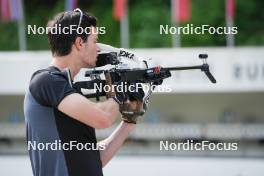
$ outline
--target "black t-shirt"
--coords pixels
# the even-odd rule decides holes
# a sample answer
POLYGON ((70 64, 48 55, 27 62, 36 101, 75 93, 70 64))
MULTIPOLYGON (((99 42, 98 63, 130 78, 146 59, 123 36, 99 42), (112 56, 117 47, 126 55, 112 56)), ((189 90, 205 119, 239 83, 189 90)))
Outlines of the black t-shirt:
MULTIPOLYGON (((34 73, 31 79, 29 89, 25 96, 24 105, 24 109, 27 133, 27 139, 29 152, 33 173, 36 176, 103 176, 102 167, 98 147, 96 147, 97 140, 95 134, 95 129, 80 122, 70 117, 57 109, 57 107, 63 98, 73 93, 78 93, 71 85, 71 80, 69 80, 66 72, 62 71, 55 67, 51 66, 46 69, 40 70, 34 73)), ((86 117, 90 119, 94 117, 86 117)))

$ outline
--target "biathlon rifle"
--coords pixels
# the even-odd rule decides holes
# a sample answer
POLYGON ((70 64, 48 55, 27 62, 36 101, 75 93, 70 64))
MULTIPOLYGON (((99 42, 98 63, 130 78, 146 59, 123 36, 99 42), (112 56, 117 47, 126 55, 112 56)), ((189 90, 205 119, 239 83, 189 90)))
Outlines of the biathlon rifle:
MULTIPOLYGON (((72 84, 80 93, 82 89, 92 89, 96 91, 95 92, 84 95, 88 98, 96 98, 97 101, 101 100, 98 98, 107 94, 103 91, 101 92, 97 89, 95 90, 95 85, 101 85, 105 87, 106 83, 105 79, 102 79, 102 75, 109 71, 113 83, 118 82, 123 82, 127 85, 138 83, 145 83, 151 86, 161 85, 164 79, 171 77, 171 71, 192 70, 200 70, 205 73, 205 74, 212 83, 216 83, 216 80, 209 70, 209 66, 207 63, 208 54, 199 54, 199 58, 203 61, 201 65, 188 66, 168 67, 162 67, 158 66, 156 67, 148 68, 146 61, 138 59, 134 54, 124 49, 120 49, 114 48, 108 45, 100 44, 101 48, 105 49, 111 52, 104 53, 100 53, 97 60, 96 67, 93 69, 85 72, 85 77, 89 77, 91 79, 88 81, 79 81, 72 84), (134 68, 124 67, 124 58, 122 61, 121 57, 125 58, 141 64, 144 63, 142 68, 134 68), (96 69, 99 67, 105 66, 111 65, 115 67, 108 69, 96 69)), ((152 92, 150 89, 146 97, 147 99, 152 92)))

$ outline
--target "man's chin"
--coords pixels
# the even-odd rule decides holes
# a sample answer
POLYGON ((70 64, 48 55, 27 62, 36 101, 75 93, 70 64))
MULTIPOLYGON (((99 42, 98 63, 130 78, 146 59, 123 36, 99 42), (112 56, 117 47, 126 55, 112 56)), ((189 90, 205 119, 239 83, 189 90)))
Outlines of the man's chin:
POLYGON ((92 68, 96 67, 96 63, 92 63, 94 64, 88 64, 87 63, 86 68, 92 68))
POLYGON ((96 63, 97 62, 93 63, 92 67, 96 67, 96 63))

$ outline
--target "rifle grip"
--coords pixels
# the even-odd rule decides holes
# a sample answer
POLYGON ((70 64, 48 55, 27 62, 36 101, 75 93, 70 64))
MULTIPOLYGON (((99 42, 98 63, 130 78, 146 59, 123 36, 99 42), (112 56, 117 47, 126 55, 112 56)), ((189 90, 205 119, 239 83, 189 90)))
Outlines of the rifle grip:
POLYGON ((110 91, 108 92, 106 92, 106 96, 107 98, 111 98, 115 96, 115 90, 112 90, 113 85, 112 87, 113 82, 112 84, 112 79, 110 73, 111 72, 106 72, 104 73, 105 77, 106 84, 104 85, 110 86, 110 91))

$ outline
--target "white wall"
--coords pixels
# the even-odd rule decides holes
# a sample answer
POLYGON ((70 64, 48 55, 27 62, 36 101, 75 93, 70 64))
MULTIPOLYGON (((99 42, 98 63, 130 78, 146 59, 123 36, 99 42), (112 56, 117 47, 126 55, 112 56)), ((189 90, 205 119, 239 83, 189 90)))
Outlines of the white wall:
MULTIPOLYGON (((174 92, 216 92, 247 92, 264 91, 264 47, 255 47, 253 48, 236 48, 232 49, 222 48, 194 48, 172 49, 136 49, 135 51, 140 56, 147 58, 153 58, 150 62, 152 66, 158 65, 165 66, 199 65, 201 62, 198 58, 198 54, 203 53, 208 53, 209 56, 208 61, 211 67, 211 71, 217 79, 217 84, 211 84, 204 74, 199 71, 182 71, 173 73, 173 77, 168 79, 163 83, 170 85, 174 92)), ((24 94, 29 82, 32 73, 38 69, 47 67, 51 59, 51 55, 49 51, 40 51, 38 52, 0 52, 0 94, 24 94)))

